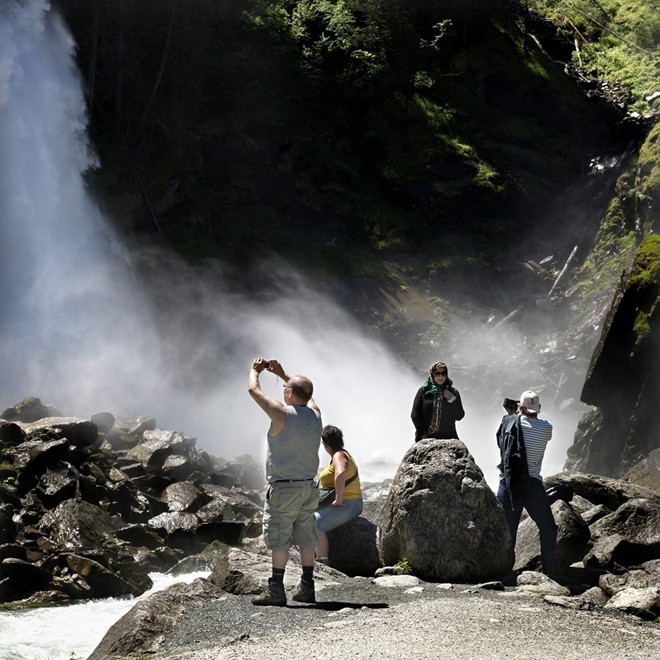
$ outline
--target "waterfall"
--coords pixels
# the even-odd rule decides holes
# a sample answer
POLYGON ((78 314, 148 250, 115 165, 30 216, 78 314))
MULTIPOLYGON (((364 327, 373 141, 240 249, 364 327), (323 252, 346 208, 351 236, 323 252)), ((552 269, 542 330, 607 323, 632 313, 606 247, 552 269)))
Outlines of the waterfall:
POLYGON ((158 360, 157 340, 145 303, 135 285, 129 256, 115 238, 87 192, 83 174, 99 164, 86 136, 86 110, 81 81, 73 59, 74 44, 61 20, 45 0, 7 1, 0 4, 0 220, 2 228, 0 247, 0 293, 3 305, 0 320, 0 356, 3 367, 0 399, 6 406, 32 394, 58 405, 84 410, 100 399, 108 405, 123 403, 109 383, 123 382, 123 399, 131 400, 125 385, 139 378, 136 365, 158 360))
MULTIPOLYGON (((0 358, 4 372, 0 385, 0 410, 28 396, 38 396, 67 415, 88 416, 100 411, 155 416, 160 428, 173 428, 198 437, 198 446, 218 456, 263 453, 267 420, 247 395, 247 373, 254 356, 277 357, 291 373, 308 373, 317 386, 318 398, 328 420, 343 427, 348 438, 368 444, 363 453, 378 466, 378 476, 391 476, 414 433, 408 415, 417 380, 382 344, 366 336, 347 315, 293 273, 271 270, 273 278, 287 282, 287 289, 271 301, 257 303, 228 291, 218 273, 201 275, 165 253, 136 256, 117 239, 86 188, 84 173, 100 164, 86 136, 87 117, 82 82, 74 60, 74 43, 61 19, 46 0, 4 0, 0 5, 0 256, 0 358), (364 405, 358 392, 368 384, 374 369, 384 387, 369 407, 364 405), (135 275, 134 262, 138 257, 150 283, 149 293, 135 275), (388 448, 382 438, 395 429, 396 442, 388 448), (391 411, 401 402, 401 408, 393 421, 391 411)), ((261 383, 272 396, 281 398, 281 386, 273 375, 265 375, 261 383)))

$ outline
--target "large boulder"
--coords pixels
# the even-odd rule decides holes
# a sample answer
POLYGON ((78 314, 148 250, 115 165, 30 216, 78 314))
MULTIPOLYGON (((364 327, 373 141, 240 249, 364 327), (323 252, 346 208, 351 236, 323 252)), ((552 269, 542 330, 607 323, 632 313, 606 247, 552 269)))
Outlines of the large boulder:
POLYGON ((17 421, 29 423, 58 413, 54 409, 42 403, 40 399, 36 397, 28 397, 17 404, 6 409, 0 414, 0 418, 9 421, 17 421))
POLYGON ((635 566, 647 561, 660 558, 660 502, 656 499, 633 499, 624 503, 612 513, 602 518, 589 527, 594 541, 593 547, 584 558, 584 565, 603 568, 616 572, 623 572, 628 567, 635 566))
POLYGON ((622 478, 635 484, 649 488, 660 494, 660 448, 652 451, 649 455, 633 466, 624 474, 622 478))
POLYGON ((51 417, 34 422, 22 425, 27 437, 30 438, 46 437, 53 438, 66 438, 70 445, 80 448, 87 447, 95 443, 98 437, 98 428, 93 422, 73 417, 51 417))
POLYGON ((444 440, 424 439, 411 447, 402 460, 382 509, 378 538, 379 554, 383 565, 392 565, 405 558, 417 576, 428 581, 459 582, 479 582, 503 576, 509 572, 513 564, 513 546, 502 509, 480 470, 464 444, 456 439, 444 440))
POLYGON ((563 472, 543 479, 547 487, 562 483, 569 485, 575 494, 583 498, 593 505, 603 505, 611 511, 615 510, 625 502, 631 499, 641 498, 660 499, 660 495, 651 489, 622 480, 598 475, 575 472, 563 472))

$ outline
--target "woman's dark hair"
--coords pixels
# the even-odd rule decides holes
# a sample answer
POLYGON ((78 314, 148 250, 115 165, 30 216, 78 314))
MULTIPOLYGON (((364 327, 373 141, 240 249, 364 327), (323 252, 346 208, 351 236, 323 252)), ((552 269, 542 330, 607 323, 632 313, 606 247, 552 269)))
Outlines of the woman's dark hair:
POLYGON ((329 445, 333 451, 341 451, 344 447, 343 432, 338 428, 327 424, 322 430, 321 437, 323 442, 329 445))

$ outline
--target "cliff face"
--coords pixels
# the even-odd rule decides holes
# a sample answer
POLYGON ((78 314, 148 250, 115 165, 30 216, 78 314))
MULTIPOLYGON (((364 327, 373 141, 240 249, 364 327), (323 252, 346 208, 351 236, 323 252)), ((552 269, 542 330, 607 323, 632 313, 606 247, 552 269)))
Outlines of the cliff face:
POLYGON ((660 289, 660 239, 657 234, 650 234, 640 245, 629 268, 623 275, 606 319, 601 337, 591 361, 581 396, 582 401, 598 408, 585 416, 579 425, 573 444, 568 453, 567 469, 616 476, 621 476, 660 446, 660 354, 658 350, 660 342, 660 314, 658 308, 658 296, 660 289))

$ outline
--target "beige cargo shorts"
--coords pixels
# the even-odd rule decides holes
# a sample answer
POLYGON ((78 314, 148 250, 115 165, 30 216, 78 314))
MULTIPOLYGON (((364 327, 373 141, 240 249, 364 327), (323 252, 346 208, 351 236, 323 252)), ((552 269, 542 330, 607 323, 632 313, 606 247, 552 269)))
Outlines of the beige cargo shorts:
POLYGON ((278 481, 271 484, 267 493, 264 511, 264 538, 266 545, 269 549, 287 549, 294 545, 300 547, 311 548, 315 547, 317 540, 317 533, 314 514, 318 504, 318 489, 314 480, 304 481, 278 481))

